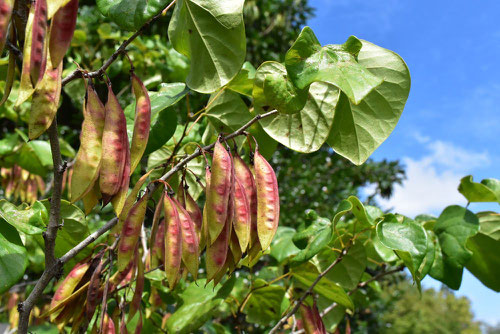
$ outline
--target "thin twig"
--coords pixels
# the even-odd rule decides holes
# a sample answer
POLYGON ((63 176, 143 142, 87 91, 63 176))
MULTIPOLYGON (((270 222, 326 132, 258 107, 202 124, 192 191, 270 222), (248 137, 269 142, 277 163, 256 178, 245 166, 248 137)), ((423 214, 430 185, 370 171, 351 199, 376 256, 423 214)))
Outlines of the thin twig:
POLYGON ((351 245, 347 245, 341 252, 337 258, 322 272, 318 276, 315 280, 302 296, 296 301, 295 305, 285 316, 281 318, 279 322, 273 327, 269 333, 270 334, 276 333, 282 325, 284 325, 290 317, 296 313, 300 307, 302 303, 312 292, 314 288, 324 276, 340 262, 347 253, 351 245))

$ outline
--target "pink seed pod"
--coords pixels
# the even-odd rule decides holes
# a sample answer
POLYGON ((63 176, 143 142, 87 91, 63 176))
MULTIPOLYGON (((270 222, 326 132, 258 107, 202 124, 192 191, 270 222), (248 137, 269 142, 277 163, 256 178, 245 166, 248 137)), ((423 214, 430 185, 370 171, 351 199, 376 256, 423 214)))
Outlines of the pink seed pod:
POLYGON ((201 237, 201 228, 203 219, 202 217, 202 213, 196 202, 186 189, 181 185, 180 185, 178 189, 177 196, 178 201, 186 210, 193 221, 195 225, 197 235, 199 240, 201 237))
POLYGON ((217 140, 214 150, 212 163, 210 187, 208 187, 206 192, 207 196, 207 206, 206 215, 209 238, 211 242, 215 241, 224 228, 227 218, 229 202, 229 197, 232 186, 232 160, 230 155, 218 140, 217 140))
POLYGON ((78 0, 70 0, 67 4, 58 10, 52 19, 49 41, 49 51, 53 67, 57 67, 62 61, 66 53, 70 46, 72 40, 76 25, 78 9, 78 0))
POLYGON ((245 190, 249 204, 251 219, 251 236, 249 241, 249 245, 251 248, 258 238, 257 233, 257 191, 254 176, 252 172, 248 166, 241 157, 236 153, 233 160, 235 171, 236 178, 239 179, 245 190))
POLYGON ((129 321, 132 319, 137 311, 140 311, 142 297, 144 286, 144 265, 142 259, 139 252, 139 256, 137 256, 137 273, 135 289, 133 298, 130 304, 129 311, 129 321))
MULTIPOLYGON (((207 211, 207 204, 206 200, 204 206, 203 210, 202 223, 201 229, 200 246, 200 253, 205 247, 206 246, 211 244, 209 236, 207 219, 208 214, 207 211)), ((206 165, 205 174, 206 185, 205 189, 209 189, 210 184, 211 174, 210 168, 206 165)))
MULTIPOLYGON (((154 242, 152 243, 152 247, 150 247, 151 251, 151 265, 153 268, 157 267, 161 263, 162 263, 165 256, 165 222, 163 219, 158 225, 157 231, 154 236, 154 242)), ((151 237, 153 238, 153 234, 151 237)))
POLYGON ((102 253, 98 264, 91 276, 89 283, 89 287, 87 291, 87 294, 85 310, 86 318, 91 319, 94 314, 96 308, 98 304, 100 295, 102 294, 102 290, 100 288, 101 279, 101 275, 104 263, 102 259, 102 253))
POLYGON ((188 271, 193 275, 196 280, 199 266, 199 242, 198 237, 196 231, 195 225, 189 214, 180 204, 174 197, 173 200, 175 204, 176 204, 180 220, 180 224, 182 233, 182 260, 188 271))
POLYGON ((148 92, 141 80, 133 73, 131 75, 131 81, 132 89, 136 99, 136 110, 134 124, 134 128, 130 151, 131 157, 131 173, 135 170, 141 159, 146 148, 149 136, 151 121, 151 104, 148 92))
POLYGON ((262 250, 266 250, 270 245, 277 230, 279 219, 280 204, 279 201, 279 194, 277 180, 274 171, 270 165, 260 153, 256 149, 254 157, 254 162, 255 176, 257 191, 257 223, 258 235, 262 250))
POLYGON ((304 330, 306 334, 326 334, 327 332, 317 307, 316 302, 315 301, 312 307, 311 307, 303 303, 300 306, 300 312, 302 320, 302 325, 304 330))
POLYGON ((5 44, 7 38, 8 30, 8 25, 11 17, 13 6, 13 0, 0 0, 0 54, 2 54, 5 44))
POLYGON ((34 87, 40 80, 41 80, 44 74, 46 65, 45 38, 47 30, 47 4, 46 0, 36 0, 34 4, 35 8, 35 12, 33 24, 31 48, 30 71, 31 80, 34 87))
POLYGON ((100 333, 105 334, 115 334, 115 325, 113 321, 108 315, 106 312, 104 315, 104 318, 102 332, 100 333))
POLYGON ((180 278, 180 271, 182 259, 182 237, 181 224, 177 206, 170 196, 165 192, 163 202, 164 208, 166 232, 165 235, 165 257, 164 268, 170 289, 174 288, 180 278))
POLYGON ((149 195, 146 194, 138 200, 130 210, 126 219, 123 224, 121 235, 118 245, 118 256, 117 263, 118 271, 121 271, 125 269, 133 257, 139 238, 142 225, 144 221, 149 195))
POLYGON ((73 203, 84 197, 94 186, 99 175, 102 157, 102 140, 105 121, 105 107, 99 98, 91 82, 88 83, 83 110, 84 118, 80 135, 80 147, 77 154, 73 168, 73 174, 71 180, 71 190, 70 195, 72 204, 73 203))
MULTIPOLYGON (((107 204, 113 196, 123 189, 124 177, 124 172, 131 166, 127 166, 127 156, 129 159, 129 148, 126 124, 126 119, 123 111, 116 97, 113 92, 110 84, 108 84, 108 99, 105 108, 106 112, 104 129, 102 139, 102 158, 99 181, 101 192, 103 196, 103 205, 107 204)), ((126 178, 128 179, 128 173, 126 178)))
POLYGON ((165 248, 164 244, 165 234, 165 228, 166 230, 164 219, 160 222, 161 217, 164 215, 164 204, 163 206, 164 195, 160 196, 160 197, 155 209, 155 210, 151 227, 151 231, 149 243, 149 249, 153 251, 150 252, 150 262, 153 267, 156 267, 156 262, 158 261, 163 264, 164 258, 164 252, 165 248), (161 247, 163 252, 161 257, 158 257, 158 253, 156 249, 158 241, 162 243, 161 247), (164 234, 161 236, 157 236, 160 228, 159 225, 163 225, 162 230, 164 232, 159 232, 164 234))
POLYGON ((237 265, 241 259, 242 257, 242 251, 240 245, 240 243, 234 229, 233 230, 231 234, 230 244, 230 248, 232 255, 233 261, 233 267, 237 265))
POLYGON ((214 279, 218 272, 222 270, 226 262, 227 255, 228 255, 230 235, 231 235, 231 224, 227 223, 222 231, 214 242, 210 245, 207 244, 206 255, 206 261, 207 283, 213 279, 214 279))
POLYGON ((248 246, 250 240, 251 232, 251 217, 249 203, 245 189, 241 181, 235 176, 235 188, 234 195, 235 211, 235 215, 233 221, 233 227, 238 241, 241 248, 241 252, 245 252, 248 246))

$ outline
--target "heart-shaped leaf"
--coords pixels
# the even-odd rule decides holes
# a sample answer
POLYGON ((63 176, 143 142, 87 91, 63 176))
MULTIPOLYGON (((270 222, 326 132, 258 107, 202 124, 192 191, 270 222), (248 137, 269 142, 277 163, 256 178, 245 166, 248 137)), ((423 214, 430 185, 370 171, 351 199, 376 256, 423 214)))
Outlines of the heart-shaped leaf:
POLYGON ((97 0, 96 2, 99 10, 103 15, 108 17, 119 26, 124 29, 132 31, 138 30, 143 25, 167 6, 172 0, 151 0, 147 1, 139 0, 97 0))
POLYGON ((187 78, 187 84, 191 89, 203 93, 212 93, 232 80, 239 72, 245 59, 246 51, 245 29, 243 19, 243 0, 227 0, 213 1, 191 0, 178 0, 168 29, 169 38, 176 50, 190 59, 191 63, 190 71, 187 78))
POLYGON ((8 223, 13 226, 19 231, 29 235, 43 234, 44 228, 48 220, 48 210, 39 202, 35 202, 32 206, 22 210, 6 200, 0 200, 0 217, 4 219, 8 223))
POLYGON ((500 180, 494 179, 483 179, 480 183, 474 182, 471 174, 462 178, 458 189, 461 194, 470 202, 496 202, 500 203, 500 180))
POLYGON ((0 293, 4 293, 22 277, 28 264, 28 258, 26 250, 16 229, 12 226, 8 224, 0 222, 0 293))

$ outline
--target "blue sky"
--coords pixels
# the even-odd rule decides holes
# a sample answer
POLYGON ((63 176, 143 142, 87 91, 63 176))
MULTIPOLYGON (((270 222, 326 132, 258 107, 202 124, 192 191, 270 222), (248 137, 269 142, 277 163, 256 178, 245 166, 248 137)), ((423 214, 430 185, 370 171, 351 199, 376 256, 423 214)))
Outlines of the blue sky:
MULTIPOLYGON (((322 44, 342 44, 351 34, 397 52, 408 64, 412 79, 412 89, 404 112, 394 132, 372 156, 376 159, 399 159, 406 165, 408 178, 402 187, 396 189, 394 198, 381 204, 409 216, 425 212, 437 215, 446 206, 452 204, 466 204, 463 198, 456 190, 460 178, 471 173, 476 181, 489 177, 500 178, 500 26, 498 22, 500 10, 500 0, 467 1, 463 0, 429 1, 387 0, 383 1, 363 0, 310 0, 310 4, 317 9, 316 16, 309 24, 322 44)), ((500 322, 500 295, 486 288, 467 271, 458 295, 465 295, 471 300, 475 318, 492 324, 500 322)), ((500 206, 495 204, 470 205, 473 211, 490 210, 500 211, 500 206)), ((424 286, 440 287, 433 279, 425 279, 424 286)))

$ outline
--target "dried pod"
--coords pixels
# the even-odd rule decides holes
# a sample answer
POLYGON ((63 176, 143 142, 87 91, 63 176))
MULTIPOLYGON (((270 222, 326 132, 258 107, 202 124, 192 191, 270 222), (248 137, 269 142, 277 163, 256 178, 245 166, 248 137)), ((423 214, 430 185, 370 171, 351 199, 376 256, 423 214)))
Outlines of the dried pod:
POLYGON ((311 307, 303 303, 300 306, 300 312, 302 320, 302 325, 304 330, 306 334, 326 334, 327 332, 324 325, 315 301, 312 307, 311 307))
POLYGON ((105 108, 98 96, 91 82, 88 83, 83 110, 84 119, 80 136, 80 147, 77 154, 73 168, 73 174, 71 180, 71 202, 73 203, 82 198, 93 188, 99 175, 102 157, 102 143, 105 120, 105 108))
MULTIPOLYGON (((89 268, 90 264, 88 263, 79 263, 74 267, 63 281, 59 285, 52 299, 50 304, 50 308, 53 309, 56 307, 67 298, 72 295, 73 292, 82 279, 85 274, 89 268)), ((51 314, 51 320, 53 321, 57 316, 60 312, 51 314)))
POLYGON ((180 220, 180 224, 182 233, 182 260, 188 271, 193 275, 194 279, 196 279, 198 271, 199 263, 199 242, 198 237, 196 231, 195 225, 189 214, 180 204, 174 197, 173 200, 175 204, 176 204, 180 220))
POLYGON ((279 194, 277 180, 274 171, 270 165, 260 153, 256 150, 254 157, 254 166, 257 191, 257 222, 258 236, 262 249, 266 250, 269 246, 277 230, 279 219, 279 209, 280 211, 279 194))
POLYGON ((134 128, 130 151, 131 159, 131 172, 133 172, 139 163, 146 148, 149 136, 151 121, 151 102, 147 90, 141 80, 133 73, 131 75, 131 81, 132 89, 136 99, 136 104, 134 128))
POLYGON ((132 259, 139 239, 141 229, 145 216, 149 195, 146 194, 138 200, 130 210, 125 221, 124 221, 118 246, 118 258, 117 263, 118 271, 124 270, 132 259))
POLYGON ((30 74, 32 85, 35 86, 42 78, 44 74, 46 65, 45 38, 47 30, 47 0, 36 0, 34 4, 35 10, 32 32, 31 50, 30 69, 30 74))
POLYGON ((66 53, 70 46, 72 40, 76 25, 78 9, 78 0, 70 0, 67 4, 59 9, 52 19, 49 41, 49 51, 53 67, 57 67, 62 61, 66 53))
POLYGON ((94 313, 99 301, 99 297, 102 292, 100 288, 100 283, 102 270, 104 265, 104 260, 103 262, 102 257, 103 251, 99 257, 98 264, 91 276, 89 283, 89 287, 87 293, 86 303, 85 308, 85 314, 87 319, 92 319, 94 313))
POLYGON ((163 202, 165 218, 165 257, 164 268, 170 289, 173 289, 177 283, 180 277, 180 271, 182 259, 182 239, 181 224, 177 206, 170 196, 165 192, 163 202))
POLYGON ((14 0, 0 0, 0 54, 2 53, 4 48, 7 37, 8 31, 8 27, 13 8, 14 0))
POLYGON ((230 155, 218 140, 215 145, 212 164, 210 186, 208 187, 206 192, 207 196, 207 209, 205 213, 207 221, 208 234, 210 242, 214 242, 222 231, 226 223, 228 212, 229 200, 232 184, 232 160, 230 155))
POLYGON ((244 187, 241 181, 235 176, 235 188, 234 195, 235 215, 233 221, 233 227, 238 240, 241 248, 241 252, 245 252, 248 246, 250 240, 251 232, 251 217, 248 198, 244 187))
MULTIPOLYGON (((123 111, 116 97, 113 92, 110 84, 108 84, 108 99, 105 108, 106 113, 105 122, 102 139, 102 158, 99 181, 100 188, 103 198, 103 204, 107 204, 113 196, 123 189, 124 177, 124 172, 130 168, 127 164, 127 158, 129 158, 129 148, 126 124, 126 119, 123 111)), ((128 186, 129 174, 125 178, 128 186)))
POLYGON ((246 193, 249 204, 251 219, 251 236, 249 241, 249 245, 251 248, 258 238, 257 233, 257 191, 254 177, 250 169, 239 155, 235 154, 233 160, 236 178, 240 181, 244 188, 246 193))

